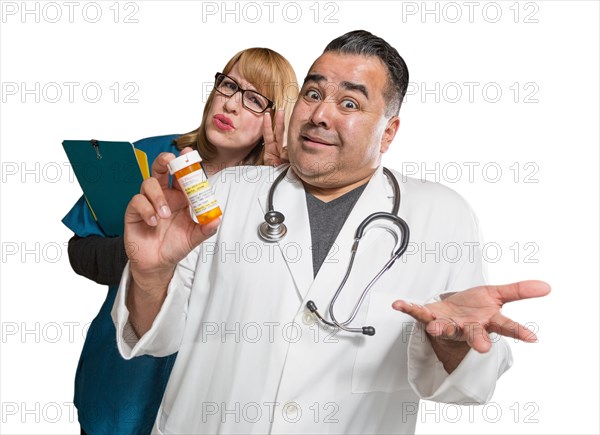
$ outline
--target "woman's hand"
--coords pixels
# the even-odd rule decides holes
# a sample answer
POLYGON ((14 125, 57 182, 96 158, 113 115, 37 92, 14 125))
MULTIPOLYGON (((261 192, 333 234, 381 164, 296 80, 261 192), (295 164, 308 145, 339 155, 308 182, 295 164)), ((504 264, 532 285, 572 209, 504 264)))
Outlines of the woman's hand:
POLYGON ((288 158, 285 134, 285 111, 282 109, 278 109, 275 114, 275 130, 273 132, 271 115, 269 111, 265 112, 263 119, 263 137, 265 150, 264 153, 264 165, 275 166, 288 162, 288 158))

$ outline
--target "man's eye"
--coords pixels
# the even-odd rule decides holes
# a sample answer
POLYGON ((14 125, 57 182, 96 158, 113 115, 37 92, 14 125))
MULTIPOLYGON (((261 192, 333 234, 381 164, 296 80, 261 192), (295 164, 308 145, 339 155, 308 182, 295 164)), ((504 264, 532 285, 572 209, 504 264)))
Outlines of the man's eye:
POLYGON ((320 98, 320 97, 319 93, 315 90, 310 89, 305 92, 305 97, 312 100, 319 100, 320 98))
POLYGON ((354 101, 350 100, 343 100, 342 102, 342 106, 344 109, 353 110, 357 110, 358 108, 358 106, 354 101))

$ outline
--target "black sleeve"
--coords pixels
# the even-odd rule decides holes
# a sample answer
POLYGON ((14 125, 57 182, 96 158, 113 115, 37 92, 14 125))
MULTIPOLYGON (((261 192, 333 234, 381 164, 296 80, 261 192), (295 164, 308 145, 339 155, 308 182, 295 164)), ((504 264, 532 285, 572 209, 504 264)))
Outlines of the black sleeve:
POLYGON ((96 282, 100 284, 111 285, 118 285, 127 261, 123 237, 112 237, 108 238, 97 236, 90 236, 82 238, 75 235, 69 240, 68 247, 68 252, 70 264, 76 273, 96 282))

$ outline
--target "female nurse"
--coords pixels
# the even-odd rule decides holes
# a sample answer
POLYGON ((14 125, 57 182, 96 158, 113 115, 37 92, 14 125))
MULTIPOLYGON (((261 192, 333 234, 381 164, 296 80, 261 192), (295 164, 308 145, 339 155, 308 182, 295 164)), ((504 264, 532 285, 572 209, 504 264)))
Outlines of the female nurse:
MULTIPOLYGON (((107 237, 95 222, 83 196, 62 221, 76 234, 69 242, 69 259, 75 272, 101 284, 109 285, 107 297, 98 314, 90 325, 76 371, 74 404, 77 408, 82 434, 131 434, 150 433, 176 354, 160 358, 144 356, 127 361, 121 358, 116 346, 115 330, 110 313, 127 258, 123 237, 107 237)), ((284 155, 284 130, 297 94, 297 80, 293 69, 286 59, 272 50, 264 48, 251 48, 237 53, 215 77, 215 84, 205 106, 200 127, 185 135, 169 135, 143 139, 135 143, 135 147, 145 151, 151 163, 162 151, 175 153, 187 146, 197 149, 202 157, 204 170, 211 175, 225 168, 238 165, 279 164, 284 155)))

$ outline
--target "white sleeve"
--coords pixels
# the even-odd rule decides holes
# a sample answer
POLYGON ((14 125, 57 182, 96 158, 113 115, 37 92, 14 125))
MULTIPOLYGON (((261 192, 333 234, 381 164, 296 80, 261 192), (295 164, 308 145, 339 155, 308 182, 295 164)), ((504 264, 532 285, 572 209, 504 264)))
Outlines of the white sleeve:
POLYGON ((409 339, 408 358, 408 378, 410 384, 418 395, 423 399, 447 403, 472 404, 483 404, 489 401, 493 394, 497 380, 512 364, 512 356, 509 346, 503 338, 496 334, 490 334, 492 345, 490 350, 483 354, 471 349, 455 370, 450 375, 446 372, 430 344, 423 326, 417 322, 416 327, 409 339))
POLYGON ((150 329, 141 338, 136 336, 129 322, 129 312, 125 304, 130 279, 129 262, 126 266, 111 313, 116 330, 116 336, 118 349, 124 359, 130 359, 139 355, 165 356, 177 352, 181 343, 186 323, 189 299, 196 265, 198 248, 197 248, 177 265, 174 275, 167 288, 167 296, 150 329))
MULTIPOLYGON (((508 344, 504 338, 496 334, 490 334, 492 345, 490 350, 483 354, 471 349, 455 370, 449 375, 436 355, 427 337, 423 326, 417 321, 413 333, 410 337, 408 346, 408 366, 409 382, 417 394, 423 399, 449 403, 480 404, 488 402, 492 397, 497 380, 512 364, 512 354, 508 344)), ((487 273, 481 250, 482 239, 477 218, 468 204, 465 202, 453 227, 455 232, 452 236, 453 240, 461 243, 464 248, 462 259, 452 269, 444 292, 456 292, 487 284, 487 273)), ((427 302, 440 300, 439 296, 427 302)))

